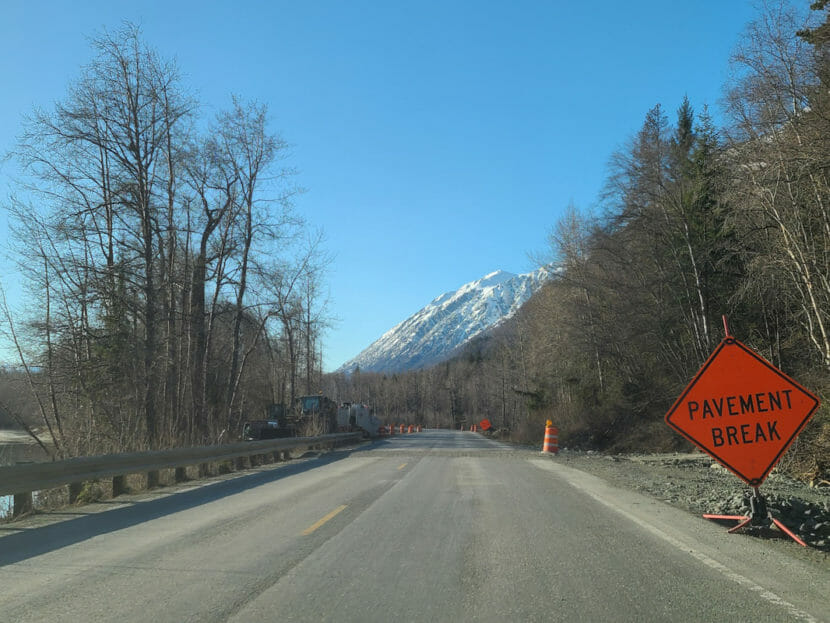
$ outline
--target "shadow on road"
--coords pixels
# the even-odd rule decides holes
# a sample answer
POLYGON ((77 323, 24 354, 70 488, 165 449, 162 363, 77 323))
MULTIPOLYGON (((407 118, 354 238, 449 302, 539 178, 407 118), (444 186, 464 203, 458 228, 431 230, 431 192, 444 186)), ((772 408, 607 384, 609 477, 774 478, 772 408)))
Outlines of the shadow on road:
POLYGON ((195 489, 147 501, 126 502, 128 506, 85 515, 48 525, 25 529, 15 534, 0 537, 0 567, 19 562, 87 540, 97 536, 131 527, 161 517, 186 510, 332 463, 347 457, 359 448, 334 451, 309 460, 277 466, 273 469, 253 473, 201 486, 195 489))

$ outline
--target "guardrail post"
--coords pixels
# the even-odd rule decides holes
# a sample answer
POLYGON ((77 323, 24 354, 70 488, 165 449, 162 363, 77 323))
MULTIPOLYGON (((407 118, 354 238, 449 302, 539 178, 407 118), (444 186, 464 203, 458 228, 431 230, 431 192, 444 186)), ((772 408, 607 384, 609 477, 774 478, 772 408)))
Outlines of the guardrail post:
POLYGON ((239 470, 243 470, 247 468, 247 457, 243 456, 235 458, 235 469, 239 470))
POLYGON ((126 486, 126 476, 124 475, 113 476, 112 483, 112 497, 116 497, 125 493, 127 489, 126 486))
POLYGON ((17 517, 23 514, 32 512, 33 508, 33 499, 32 492, 22 493, 14 494, 13 499, 13 508, 12 517, 17 517))
POLYGON ((155 488, 159 486, 160 478, 160 472, 157 470, 152 470, 147 473, 146 478, 147 484, 147 488, 150 489, 155 488))
POLYGON ((186 467, 176 467, 175 470, 174 480, 178 483, 186 481, 187 479, 186 467))
POLYGON ((77 500, 82 490, 83 486, 83 482, 74 482, 69 484, 68 498, 69 504, 74 504, 77 500))
POLYGON ((209 464, 207 463, 200 463, 198 469, 198 474, 199 478, 203 478, 208 476, 209 474, 209 464))

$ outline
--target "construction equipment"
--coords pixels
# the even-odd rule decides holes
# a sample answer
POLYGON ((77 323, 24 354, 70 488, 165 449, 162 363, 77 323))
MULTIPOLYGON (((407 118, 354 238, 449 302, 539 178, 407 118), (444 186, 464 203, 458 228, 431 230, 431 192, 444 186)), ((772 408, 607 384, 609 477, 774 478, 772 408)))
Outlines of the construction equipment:
POLYGON ((279 438, 292 437, 296 435, 294 427, 287 426, 277 420, 256 420, 243 422, 242 437, 245 440, 259 440, 279 438))
POLYGON ((370 437, 375 437, 379 436, 379 432, 382 425, 381 421, 373 415, 370 408, 366 404, 343 402, 337 410, 337 424, 339 431, 346 432, 363 431, 364 435, 370 437))
POLYGON ((298 397, 295 403, 294 414, 296 418, 296 429, 304 436, 313 436, 337 432, 337 404, 327 397, 321 394, 298 397))
POLYGON ((254 440, 296 436, 314 436, 339 432, 351 432, 362 431, 366 437, 378 437, 381 426, 380 420, 373 415, 371 409, 365 404, 345 402, 338 406, 334 401, 321 394, 298 397, 292 410, 287 410, 283 404, 270 404, 267 409, 267 419, 243 422, 242 437, 247 440, 254 440))

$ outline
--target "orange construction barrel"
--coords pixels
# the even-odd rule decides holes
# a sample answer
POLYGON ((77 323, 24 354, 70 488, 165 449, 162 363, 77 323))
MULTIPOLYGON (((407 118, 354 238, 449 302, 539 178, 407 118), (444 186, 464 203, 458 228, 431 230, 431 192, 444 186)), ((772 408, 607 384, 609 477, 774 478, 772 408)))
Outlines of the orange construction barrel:
POLYGON ((558 453, 559 449, 558 444, 558 428, 554 427, 549 419, 546 423, 544 442, 542 448, 542 453, 558 453))

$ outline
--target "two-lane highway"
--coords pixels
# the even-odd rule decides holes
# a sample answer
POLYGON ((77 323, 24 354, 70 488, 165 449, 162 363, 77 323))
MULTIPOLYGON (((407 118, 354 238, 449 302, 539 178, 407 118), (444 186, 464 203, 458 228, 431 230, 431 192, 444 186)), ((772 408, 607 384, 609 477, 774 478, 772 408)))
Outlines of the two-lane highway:
POLYGON ((766 550, 761 542, 725 534, 721 528, 650 499, 616 489, 595 478, 561 466, 554 458, 512 449, 472 433, 431 431, 393 438, 299 463, 258 469, 237 478, 147 500, 0 537, 0 621, 466 621, 755 621, 830 620, 830 572, 766 550))

